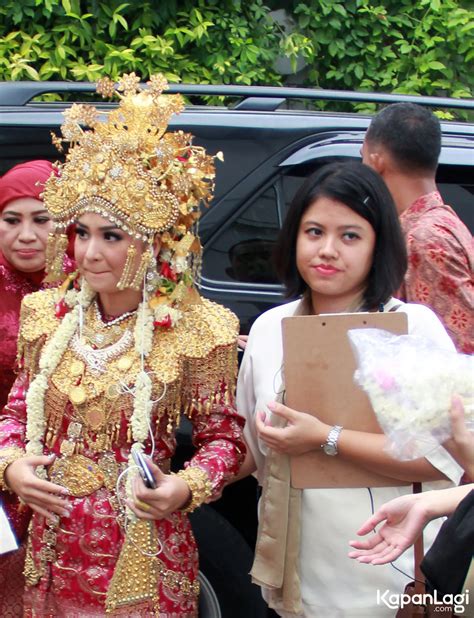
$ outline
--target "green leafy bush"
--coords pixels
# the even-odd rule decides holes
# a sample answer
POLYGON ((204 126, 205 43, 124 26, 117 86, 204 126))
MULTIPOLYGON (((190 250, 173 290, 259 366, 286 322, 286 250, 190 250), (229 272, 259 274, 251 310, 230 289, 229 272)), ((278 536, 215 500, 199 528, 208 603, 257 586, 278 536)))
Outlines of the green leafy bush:
POLYGON ((95 80, 104 73, 114 77, 124 72, 137 71, 141 76, 160 71, 173 81, 180 80, 192 83, 278 83, 278 76, 271 68, 280 39, 273 23, 266 19, 268 10, 260 0, 184 0, 146 0, 141 2, 113 0, 21 0, 3 0, 0 6, 0 32, 6 33, 0 40, 0 79, 41 79, 95 80))
POLYGON ((297 25, 292 33, 286 32, 268 16, 270 9, 260 0, 143 0, 139 2, 114 0, 1 0, 0 10, 0 79, 66 80, 95 80, 104 73, 114 77, 124 72, 135 71, 143 76, 162 71, 171 81, 195 83, 223 83, 279 85, 283 79, 273 68, 276 57, 287 56, 295 68, 298 57, 306 60, 303 85, 330 88, 444 95, 470 98, 474 89, 474 48, 471 43, 474 32, 474 12, 460 0, 324 0, 273 0, 272 9, 284 4, 297 25))
POLYGON ((431 95, 447 95, 460 98, 472 96, 474 83, 474 48, 472 44, 474 32, 474 12, 457 0, 388 0, 376 2, 369 0, 314 0, 307 2, 293 2, 293 9, 298 31, 308 36, 312 50, 303 52, 310 66, 306 83, 323 87, 431 95))

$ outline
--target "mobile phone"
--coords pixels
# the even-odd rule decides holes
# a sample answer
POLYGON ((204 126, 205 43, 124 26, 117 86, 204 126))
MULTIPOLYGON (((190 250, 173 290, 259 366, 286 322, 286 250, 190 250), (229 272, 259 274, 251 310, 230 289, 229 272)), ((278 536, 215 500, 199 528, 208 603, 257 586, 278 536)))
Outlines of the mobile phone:
POLYGON ((138 450, 132 450, 132 455, 135 462, 139 470, 139 473, 146 487, 152 489, 156 489, 156 482, 146 462, 146 460, 142 453, 138 450))

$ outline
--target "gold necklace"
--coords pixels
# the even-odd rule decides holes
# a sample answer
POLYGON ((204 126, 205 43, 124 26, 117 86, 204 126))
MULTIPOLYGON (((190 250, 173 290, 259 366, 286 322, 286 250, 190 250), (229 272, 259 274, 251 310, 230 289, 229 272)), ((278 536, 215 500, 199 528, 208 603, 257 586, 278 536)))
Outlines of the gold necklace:
POLYGON ((99 309, 97 301, 94 301, 87 312, 82 334, 85 343, 96 349, 101 349, 112 345, 122 337, 124 331, 124 327, 129 324, 132 319, 136 317, 136 310, 125 313, 108 322, 104 322, 99 309))

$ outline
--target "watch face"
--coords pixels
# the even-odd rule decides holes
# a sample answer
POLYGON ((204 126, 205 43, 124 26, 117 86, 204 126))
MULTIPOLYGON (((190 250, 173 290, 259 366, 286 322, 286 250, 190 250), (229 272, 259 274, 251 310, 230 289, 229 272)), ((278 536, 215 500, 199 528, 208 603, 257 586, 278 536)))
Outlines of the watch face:
POLYGON ((326 455, 333 456, 337 455, 337 446, 334 444, 325 444, 323 447, 323 449, 326 455))

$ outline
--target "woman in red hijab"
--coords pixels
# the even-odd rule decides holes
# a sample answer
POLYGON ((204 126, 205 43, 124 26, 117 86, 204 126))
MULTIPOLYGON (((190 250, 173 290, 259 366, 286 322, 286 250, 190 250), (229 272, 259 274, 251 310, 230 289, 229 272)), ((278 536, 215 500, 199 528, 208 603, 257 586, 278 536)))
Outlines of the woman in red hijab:
MULTIPOLYGON (((0 410, 6 404, 8 395, 15 378, 16 347, 19 324, 20 305, 24 296, 41 288, 45 272, 45 252, 48 235, 52 227, 52 222, 41 200, 44 183, 54 170, 49 161, 37 160, 17 165, 0 178, 0 383, 0 410)), ((14 552, 0 556, 0 615, 11 617, 23 615, 22 606, 24 548, 14 552)), ((28 523, 28 513, 19 514, 11 496, 7 494, 0 497, 17 533, 28 523)))
POLYGON ((37 160, 18 165, 6 173, 0 180, 0 340, 2 344, 0 348, 0 409, 4 406, 15 377, 14 370, 20 306, 24 295, 39 290, 44 277, 45 253, 48 235, 52 227, 52 222, 40 198, 44 184, 53 171, 50 161, 37 160))

